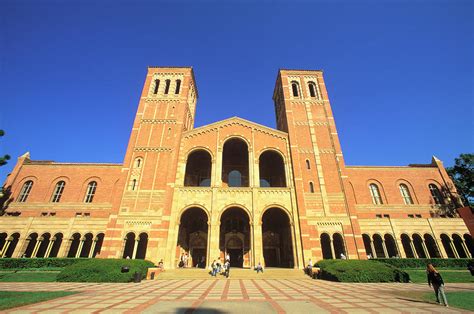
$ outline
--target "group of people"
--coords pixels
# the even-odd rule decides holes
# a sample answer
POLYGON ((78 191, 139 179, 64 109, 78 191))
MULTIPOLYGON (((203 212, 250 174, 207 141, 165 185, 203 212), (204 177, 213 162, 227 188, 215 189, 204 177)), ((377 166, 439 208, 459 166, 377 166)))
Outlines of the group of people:
POLYGON ((216 261, 215 259, 211 265, 211 275, 215 278, 217 274, 221 274, 221 273, 227 278, 229 277, 230 273, 230 258, 229 254, 226 254, 224 263, 222 263, 220 256, 216 261))

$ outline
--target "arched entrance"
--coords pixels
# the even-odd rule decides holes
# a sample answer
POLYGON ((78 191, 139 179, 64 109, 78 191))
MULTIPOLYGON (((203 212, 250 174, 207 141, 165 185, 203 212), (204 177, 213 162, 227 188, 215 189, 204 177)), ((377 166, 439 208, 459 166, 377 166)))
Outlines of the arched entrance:
POLYGON ((125 240, 125 242, 123 254, 123 258, 129 259, 133 258, 133 254, 135 242, 135 235, 133 232, 129 232, 126 236, 124 240, 125 240))
POLYGON ((322 233, 320 237, 323 259, 332 259, 334 258, 332 253, 331 244, 331 239, 328 233, 322 233))
POLYGON ((196 267, 205 268, 207 260, 208 228, 208 217, 205 211, 198 207, 190 207, 181 215, 178 235, 176 255, 177 260, 175 265, 178 265, 180 256, 187 253, 188 257, 188 267, 196 267))
POLYGON ((262 218, 262 232, 263 252, 265 264, 266 267, 283 267, 292 268, 294 264, 293 248, 291 232, 292 232, 290 221, 288 216, 281 208, 271 208, 266 210, 262 218))
POLYGON ((249 187, 249 169, 248 148, 246 142, 238 138, 233 138, 226 141, 223 148, 222 167, 222 178, 223 186, 234 187, 249 187))
POLYGON ((347 256, 345 248, 344 240, 342 235, 338 233, 334 233, 333 236, 333 242, 335 257, 337 259, 347 258, 347 256))
POLYGON ((223 260, 226 255, 229 255, 231 267, 250 267, 250 219, 247 213, 242 208, 236 207, 230 207, 224 211, 221 217, 220 232, 220 245, 221 257, 223 260))
POLYGON ((362 236, 364 244, 364 249, 365 247, 366 255, 369 257, 367 258, 375 257, 373 251, 372 253, 371 240, 370 235, 366 234, 362 234, 362 236))
POLYGON ((382 237, 378 234, 374 234, 373 237, 373 242, 377 258, 386 258, 385 251, 383 245, 384 245, 383 242, 382 237))

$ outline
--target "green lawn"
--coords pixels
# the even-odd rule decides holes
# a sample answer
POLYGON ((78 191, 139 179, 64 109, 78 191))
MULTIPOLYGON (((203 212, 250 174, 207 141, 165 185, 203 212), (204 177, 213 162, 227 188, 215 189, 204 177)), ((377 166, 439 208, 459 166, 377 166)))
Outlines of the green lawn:
MULTIPOLYGON (((454 292, 446 292, 447 300, 450 307, 455 307, 464 309, 474 311, 474 291, 458 291, 454 292)), ((427 301, 435 302, 436 300, 434 292, 430 293, 425 293, 422 298, 427 301)))
MULTIPOLYGON (((474 283, 474 276, 471 275, 469 271, 465 270, 458 270, 438 269, 443 278, 445 284, 454 283, 474 283)), ((411 281, 415 283, 427 283, 427 278, 425 269, 404 269, 410 276, 411 281)))
POLYGON ((52 282, 56 281, 56 278, 59 273, 58 271, 20 271, 16 272, 10 271, 2 271, 0 274, 0 282, 52 282))
POLYGON ((30 304, 44 301, 77 293, 78 292, 61 291, 47 292, 49 291, 33 292, 26 292, 4 291, 0 291, 0 310, 3 310, 11 308, 30 304))

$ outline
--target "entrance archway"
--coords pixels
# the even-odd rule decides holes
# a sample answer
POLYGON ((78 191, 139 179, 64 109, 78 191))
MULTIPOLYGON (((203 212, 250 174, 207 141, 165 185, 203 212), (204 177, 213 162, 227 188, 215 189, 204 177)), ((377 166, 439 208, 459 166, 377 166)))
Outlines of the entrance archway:
POLYGON ((374 234, 373 237, 373 243, 375 250, 375 251, 377 258, 386 258, 385 251, 383 245, 383 241, 382 237, 378 234, 374 234))
POLYGON ((362 234, 363 242, 364 242, 364 246, 366 253, 366 254, 369 258, 372 257, 372 258, 376 256, 374 254, 372 251, 371 245, 372 239, 371 241, 370 235, 366 234, 362 234))
POLYGON ((220 244, 221 258, 223 258, 229 254, 231 267, 249 267, 251 262, 250 261, 250 219, 247 213, 241 207, 230 207, 224 211, 221 217, 220 232, 220 244))
POLYGON ((322 254, 323 255, 323 259, 332 259, 334 258, 332 253, 331 244, 331 239, 328 233, 322 233, 320 237, 322 254))
POLYGON ((208 235, 208 216, 204 210, 198 207, 190 207, 181 215, 178 235, 176 255, 177 260, 175 265, 178 265, 181 254, 188 254, 188 266, 204 268, 206 267, 208 235))
POLYGON ((289 217, 281 208, 271 208, 266 210, 262 218, 262 230, 263 254, 266 267, 282 267, 291 268, 294 266, 293 247, 291 233, 292 232, 289 217))

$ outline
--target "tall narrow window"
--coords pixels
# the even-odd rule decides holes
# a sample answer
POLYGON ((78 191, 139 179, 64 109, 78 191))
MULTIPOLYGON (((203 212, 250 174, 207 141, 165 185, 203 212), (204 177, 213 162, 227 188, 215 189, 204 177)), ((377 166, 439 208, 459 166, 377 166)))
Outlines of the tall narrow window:
POLYGON ((91 203, 93 200, 96 190, 97 186, 97 182, 95 181, 91 181, 88 185, 85 198, 85 203, 91 203))
POLYGON ((130 190, 134 191, 135 190, 137 185, 137 181, 136 179, 132 179, 130 185, 130 190))
POLYGON ((410 205, 414 203, 413 202, 412 198, 410 194, 410 192, 406 184, 400 184, 399 186, 400 192, 404 201, 404 202, 406 205, 410 205))
POLYGON ((377 185, 372 183, 372 184, 369 185, 369 188, 371 195, 373 203, 374 204, 378 205, 383 203, 379 189, 377 185))
POLYGON ((142 159, 143 158, 140 157, 136 158, 134 164, 134 168, 141 168, 142 164, 142 159))
POLYGON ((27 199, 29 195, 33 185, 33 181, 29 180, 30 181, 25 182, 22 188, 17 201, 20 202, 26 202, 27 199))
POLYGON ((311 194, 312 193, 314 193, 314 186, 313 182, 309 182, 309 186, 311 194))
POLYGON ((180 92, 181 80, 177 79, 179 80, 176 80, 176 83, 175 94, 179 94, 180 92))
POLYGON ((315 83, 313 82, 309 82, 308 84, 310 95, 310 97, 314 98, 317 97, 316 88, 315 83))
POLYGON ((292 89, 293 97, 299 97, 299 87, 297 82, 296 81, 292 81, 291 84, 292 89))
POLYGON ((443 205, 444 204, 444 200, 442 195, 440 191, 436 185, 434 184, 429 184, 429 188, 435 204, 443 205))
POLYGON ((310 162, 307 158, 306 163, 307 169, 311 169, 310 164, 310 162))
POLYGON ((159 79, 156 79, 155 82, 154 92, 152 93, 157 94, 159 89, 160 81, 159 79))
POLYGON ((165 82, 165 89, 164 94, 168 94, 169 93, 170 85, 170 81, 168 78, 165 82))
POLYGON ((65 183, 64 181, 60 181, 56 184, 52 197, 51 202, 59 202, 61 198, 63 191, 64 191, 65 183))

